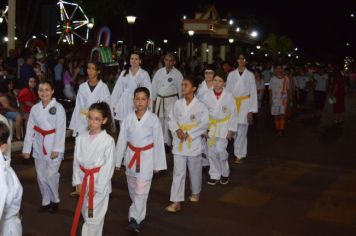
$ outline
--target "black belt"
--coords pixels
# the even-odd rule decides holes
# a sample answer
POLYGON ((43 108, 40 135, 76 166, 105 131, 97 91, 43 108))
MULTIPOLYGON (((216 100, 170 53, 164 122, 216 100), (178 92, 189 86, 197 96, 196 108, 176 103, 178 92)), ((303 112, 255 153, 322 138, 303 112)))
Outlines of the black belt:
POLYGON ((157 116, 159 116, 161 106, 160 105, 161 105, 161 101, 162 101, 163 105, 162 103, 163 111, 163 117, 165 117, 165 104, 164 100, 167 98, 176 97, 178 98, 179 97, 178 94, 174 94, 165 96, 162 96, 158 94, 157 96, 161 98, 162 100, 161 99, 159 104, 158 104, 159 106, 158 107, 157 116))

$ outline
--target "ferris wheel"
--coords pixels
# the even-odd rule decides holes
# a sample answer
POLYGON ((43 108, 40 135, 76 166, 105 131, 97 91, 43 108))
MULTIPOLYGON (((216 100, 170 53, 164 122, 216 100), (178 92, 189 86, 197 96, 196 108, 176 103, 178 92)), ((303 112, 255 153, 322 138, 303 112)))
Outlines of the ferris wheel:
POLYGON ((63 43, 72 44, 76 42, 87 42, 89 33, 89 29, 88 25, 89 21, 88 17, 85 14, 82 8, 78 4, 64 1, 60 0, 57 4, 59 11, 59 20, 57 26, 57 34, 60 35, 57 44, 63 43))
POLYGON ((3 21, 4 19, 6 23, 8 20, 7 18, 8 6, 6 6, 5 9, 0 9, 0 23, 4 22, 3 21))

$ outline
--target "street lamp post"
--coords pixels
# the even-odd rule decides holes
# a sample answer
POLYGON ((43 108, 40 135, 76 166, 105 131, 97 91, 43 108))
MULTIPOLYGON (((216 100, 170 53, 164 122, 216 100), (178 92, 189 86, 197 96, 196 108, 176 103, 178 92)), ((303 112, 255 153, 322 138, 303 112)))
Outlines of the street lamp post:
POLYGON ((190 46, 189 50, 190 52, 190 56, 193 56, 194 55, 194 51, 193 38, 192 38, 194 35, 195 31, 194 30, 190 30, 189 29, 188 34, 190 38, 190 46))
POLYGON ((8 42, 7 53, 10 50, 15 48, 15 34, 16 16, 16 0, 9 0, 8 2, 9 6, 8 15, 8 38, 9 38, 8 42))
POLYGON ((132 51, 133 39, 133 26, 136 20, 136 16, 130 15, 125 17, 127 18, 126 19, 129 25, 129 33, 128 48, 128 52, 131 52, 132 51))

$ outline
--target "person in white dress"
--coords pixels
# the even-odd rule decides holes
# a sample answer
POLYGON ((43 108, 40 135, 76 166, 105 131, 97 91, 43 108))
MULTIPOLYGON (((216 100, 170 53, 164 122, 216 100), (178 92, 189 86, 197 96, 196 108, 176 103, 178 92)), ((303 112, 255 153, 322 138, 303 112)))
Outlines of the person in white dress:
POLYGON ((258 104, 256 83, 255 78, 253 73, 246 68, 247 60, 246 56, 243 54, 239 54, 237 60, 238 64, 238 68, 233 71, 229 73, 226 84, 226 89, 234 96, 236 105, 237 121, 237 131, 234 136, 234 154, 236 157, 235 163, 242 163, 247 154, 247 138, 248 126, 253 124, 253 114, 258 112, 258 104))
POLYGON ((3 236, 11 235, 12 236, 22 236, 22 227, 20 218, 19 213, 21 205, 23 190, 22 186, 16 174, 12 168, 10 164, 11 160, 6 154, 9 149, 8 140, 10 136, 10 131, 7 125, 0 121, 0 235, 3 236))
POLYGON ((163 134, 160 122, 157 116, 148 110, 150 102, 150 94, 148 89, 144 87, 139 87, 134 92, 134 102, 136 110, 128 115, 123 121, 118 140, 116 150, 116 165, 118 170, 120 169, 123 161, 126 169, 126 174, 129 192, 132 203, 130 207, 128 217, 129 221, 128 230, 136 232, 139 232, 141 223, 145 218, 146 215, 147 201, 152 181, 153 173, 156 173, 167 168, 163 134))
POLYGON ((208 110, 204 104, 198 100, 195 96, 198 86, 196 81, 192 76, 188 76, 183 79, 182 86, 182 90, 184 97, 175 102, 169 115, 169 127, 173 137, 173 151, 172 149, 174 163, 173 176, 173 180, 171 189, 170 200, 173 203, 167 207, 165 211, 172 212, 178 212, 181 208, 181 204, 185 199, 185 183, 187 168, 189 172, 191 191, 192 195, 188 198, 192 202, 198 202, 200 196, 202 181, 202 164, 201 160, 202 150, 202 138, 201 136, 205 134, 209 125, 208 110))
POLYGON ((39 81, 39 88, 38 93, 41 101, 33 106, 30 113, 22 152, 25 159, 30 158, 30 154, 32 149, 32 155, 35 161, 35 165, 38 183, 42 197, 42 205, 40 208, 40 212, 48 211, 52 213, 56 213, 60 202, 58 189, 60 176, 59 169, 61 163, 64 157, 65 145, 66 121, 66 115, 63 106, 53 98, 54 88, 52 82, 47 80, 39 81))
POLYGON ((134 52, 130 56, 130 66, 121 72, 120 76, 117 80, 111 95, 111 103, 114 119, 119 121, 120 125, 127 115, 134 111, 134 105, 133 100, 134 94, 134 90, 139 87, 146 87, 151 93, 151 81, 148 72, 140 67, 142 61, 141 57, 139 53, 134 52))
POLYGON ((113 175, 115 167, 115 161, 114 157, 115 143, 113 136, 113 121, 110 106, 105 102, 100 102, 91 104, 88 113, 88 131, 78 136, 76 140, 74 155, 72 184, 80 194, 73 221, 71 232, 70 236, 75 236, 79 221, 80 215, 83 215, 84 223, 82 227, 81 235, 86 236, 99 236, 103 235, 103 229, 105 217, 108 208, 109 196, 112 190, 111 179, 113 175))

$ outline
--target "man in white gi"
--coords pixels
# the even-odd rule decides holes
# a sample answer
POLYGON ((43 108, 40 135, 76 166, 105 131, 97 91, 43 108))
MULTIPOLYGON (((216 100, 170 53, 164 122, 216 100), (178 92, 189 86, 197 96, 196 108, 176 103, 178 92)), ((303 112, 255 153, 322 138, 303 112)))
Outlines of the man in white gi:
POLYGON ((180 71, 175 68, 174 66, 176 62, 175 55, 172 53, 167 53, 164 58, 164 62, 165 66, 157 71, 153 77, 152 86, 152 98, 154 106, 154 113, 159 117, 163 130, 164 137, 164 141, 166 145, 171 146, 171 139, 168 126, 168 117, 169 111, 176 100, 181 97, 181 85, 183 77, 180 71))
POLYGON ((249 124, 251 125, 253 121, 253 113, 258 113, 258 105, 257 92, 255 78, 254 74, 246 68, 247 61, 245 56, 243 54, 239 54, 237 61, 238 63, 238 68, 235 70, 229 73, 226 85, 226 89, 234 96, 236 105, 237 119, 238 126, 237 127, 237 131, 234 138, 234 154, 236 157, 235 163, 243 163, 242 159, 246 157, 247 153, 247 133, 249 124))

